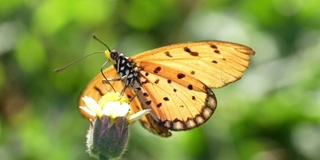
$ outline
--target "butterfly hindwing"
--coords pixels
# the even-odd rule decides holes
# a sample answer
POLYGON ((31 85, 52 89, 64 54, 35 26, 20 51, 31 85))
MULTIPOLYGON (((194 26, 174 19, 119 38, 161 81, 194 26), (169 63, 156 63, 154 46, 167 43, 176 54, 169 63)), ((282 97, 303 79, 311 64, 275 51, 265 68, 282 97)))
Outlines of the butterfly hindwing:
MULTIPOLYGON (((153 73, 146 74, 147 72, 141 70, 141 90, 137 91, 136 93, 142 104, 143 108, 151 108, 152 112, 151 114, 155 116, 158 122, 158 125, 162 126, 171 130, 179 131, 180 130, 188 130, 196 127, 204 123, 210 118, 214 111, 216 107, 216 99, 214 94, 210 89, 200 82, 198 82, 198 86, 204 90, 199 91, 189 88, 179 84, 174 81, 168 81, 168 79, 164 78, 153 73)), ((192 81, 198 81, 197 79, 192 81)))
MULTIPOLYGON (((81 98, 86 95, 86 96, 90 96, 92 98, 96 101, 99 101, 100 98, 109 91, 113 91, 113 89, 118 92, 122 90, 124 86, 122 81, 118 80, 119 81, 110 81, 109 80, 110 84, 104 84, 103 81, 105 79, 102 74, 98 74, 96 77, 91 80, 82 93, 79 100, 79 106, 85 106, 84 102, 81 98), (112 85, 112 89, 110 85, 112 85)), ((158 125, 154 119, 149 115, 146 115, 139 120, 143 127, 150 131, 151 132, 160 136, 166 137, 171 136, 171 132, 169 132, 167 128, 158 125)), ((130 103, 130 114, 136 113, 142 110, 141 104, 138 98, 133 98, 135 94, 132 89, 128 88, 126 88, 125 93, 125 97, 126 95, 129 100, 133 100, 130 103)), ((115 69, 111 66, 103 71, 103 73, 105 77, 112 78, 118 78, 118 76, 115 69)), ((87 119, 91 119, 91 120, 95 119, 81 109, 79 110, 81 114, 81 115, 87 119)))

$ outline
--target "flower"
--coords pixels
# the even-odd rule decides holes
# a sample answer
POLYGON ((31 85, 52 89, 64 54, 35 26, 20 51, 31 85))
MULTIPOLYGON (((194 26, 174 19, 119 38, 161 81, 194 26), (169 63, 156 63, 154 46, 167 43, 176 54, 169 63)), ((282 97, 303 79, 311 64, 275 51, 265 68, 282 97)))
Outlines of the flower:
POLYGON ((140 111, 134 114, 130 115, 129 114, 130 109, 129 102, 124 96, 122 96, 117 92, 110 92, 105 95, 97 102, 93 99, 91 97, 85 96, 82 98, 86 105, 79 108, 88 114, 92 117, 90 127, 88 131, 87 138, 87 146, 89 155, 93 157, 98 157, 99 159, 103 159, 116 158, 121 156, 127 145, 128 139, 128 125, 139 119, 150 112, 150 109, 140 111))

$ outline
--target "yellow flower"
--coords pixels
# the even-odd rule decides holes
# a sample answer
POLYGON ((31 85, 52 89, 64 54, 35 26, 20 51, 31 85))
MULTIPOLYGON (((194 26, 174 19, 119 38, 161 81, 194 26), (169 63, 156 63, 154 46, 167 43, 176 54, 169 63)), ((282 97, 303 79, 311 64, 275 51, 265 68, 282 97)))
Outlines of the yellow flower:
POLYGON ((119 117, 127 116, 127 119, 129 123, 133 122, 139 119, 150 112, 150 109, 143 110, 136 113, 130 116, 128 116, 129 110, 130 110, 129 101, 123 96, 122 96, 117 92, 110 92, 105 95, 97 102, 93 99, 91 97, 85 96, 82 98, 86 105, 87 106, 80 106, 80 108, 93 117, 96 117, 101 118, 103 114, 104 115, 108 116, 112 119, 116 119, 114 118, 119 117))

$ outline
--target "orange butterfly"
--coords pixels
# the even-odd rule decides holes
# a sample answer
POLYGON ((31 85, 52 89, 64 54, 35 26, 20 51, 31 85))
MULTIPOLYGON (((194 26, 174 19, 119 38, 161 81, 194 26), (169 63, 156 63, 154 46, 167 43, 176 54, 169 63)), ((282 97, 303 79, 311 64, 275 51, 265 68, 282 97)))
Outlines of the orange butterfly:
MULTIPOLYGON (((103 71, 104 77, 102 74, 98 74, 87 86, 82 93, 81 98, 85 95, 91 97, 97 101, 108 91, 113 89, 118 92, 122 91, 128 98, 132 100, 130 104, 132 114, 144 109, 151 109, 151 113, 143 117, 140 121, 145 128, 155 134, 165 137, 170 136, 172 131, 188 130, 199 126, 207 121, 215 111, 217 104, 216 97, 210 88, 220 88, 241 78, 242 74, 248 67, 250 56, 256 54, 251 48, 243 45, 233 43, 217 41, 202 41, 200 42, 193 42, 170 45, 147 51, 131 57, 126 57, 121 53, 109 49, 105 51, 106 56, 113 63, 113 67, 111 66, 103 71), (104 76, 110 80, 110 85, 105 85, 105 80, 104 76)), ((81 111, 81 114, 88 119, 93 119, 89 115, 81 111)), ((85 105, 80 97, 79 106, 85 105)))

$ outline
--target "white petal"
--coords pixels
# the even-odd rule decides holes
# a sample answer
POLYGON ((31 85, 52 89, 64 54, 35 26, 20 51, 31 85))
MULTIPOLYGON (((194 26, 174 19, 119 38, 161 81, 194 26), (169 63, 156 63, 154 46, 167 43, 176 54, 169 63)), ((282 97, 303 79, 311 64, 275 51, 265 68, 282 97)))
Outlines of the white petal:
POLYGON ((131 123, 139 119, 143 116, 150 113, 151 109, 144 109, 146 110, 142 110, 128 117, 129 122, 131 123))
POLYGON ((117 102, 110 102, 106 103, 103 109, 103 113, 108 116, 115 117, 119 117, 126 116, 129 110, 129 105, 125 103, 124 102, 121 106, 119 101, 115 101, 117 102))
POLYGON ((129 110, 129 105, 126 103, 124 103, 120 105, 117 110, 117 116, 120 116, 118 117, 122 116, 126 116, 128 114, 129 110))
POLYGON ((95 115, 97 114, 88 108, 89 107, 84 106, 80 106, 79 108, 85 111, 85 112, 93 117, 97 116, 95 115))
POLYGON ((98 103, 93 99, 91 97, 85 96, 82 98, 88 108, 92 111, 97 114, 100 114, 102 112, 101 108, 100 108, 98 103))
POLYGON ((103 114, 108 115, 106 116, 110 116, 113 112, 114 108, 116 108, 117 107, 116 102, 108 102, 104 105, 103 110, 103 114))

